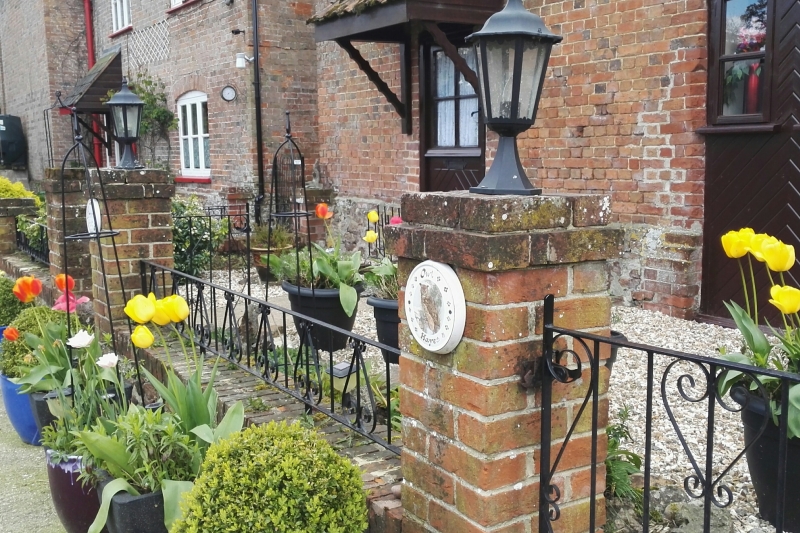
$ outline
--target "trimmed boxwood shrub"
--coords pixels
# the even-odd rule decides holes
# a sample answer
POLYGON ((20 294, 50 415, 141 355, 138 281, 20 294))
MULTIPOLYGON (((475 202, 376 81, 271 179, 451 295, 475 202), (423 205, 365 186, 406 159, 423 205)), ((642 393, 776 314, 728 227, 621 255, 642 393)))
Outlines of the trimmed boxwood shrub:
POLYGON ((23 304, 13 293, 13 289, 15 281, 4 275, 0 275, 0 326, 8 326, 24 308, 32 306, 29 304, 23 304))
MULTIPOLYGON (((13 342, 4 340, 0 349, 0 372, 9 377, 14 378, 21 377, 20 366, 36 366, 36 361, 29 346, 24 342, 24 333, 28 332, 39 336, 41 335, 40 324, 43 326, 49 322, 64 322, 66 318, 66 313, 62 311, 56 311, 44 306, 36 306, 23 309, 15 319, 9 325, 15 327, 20 333, 19 339, 13 342), (31 359, 25 359, 29 354, 31 359)), ((81 327, 77 314, 71 312, 70 317, 72 326, 71 330, 73 334, 77 333, 81 327)))
POLYGON ((267 425, 252 426, 213 445, 209 449, 194 487, 182 503, 183 517, 172 526, 171 533, 263 532, 280 533, 363 533, 367 527, 365 495, 359 469, 335 452, 332 447, 315 432, 298 425, 272 422, 267 425))

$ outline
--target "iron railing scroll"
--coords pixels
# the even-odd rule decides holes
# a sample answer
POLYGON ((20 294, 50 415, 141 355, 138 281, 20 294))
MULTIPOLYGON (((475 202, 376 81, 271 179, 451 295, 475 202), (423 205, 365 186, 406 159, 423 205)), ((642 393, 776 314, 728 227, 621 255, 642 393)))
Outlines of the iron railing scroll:
POLYGON ((141 261, 142 293, 153 293, 158 297, 179 293, 189 304, 188 328, 181 331, 184 336, 191 335, 203 354, 209 357, 218 356, 305 404, 307 413, 320 412, 364 437, 399 455, 400 449, 395 441, 399 436, 399 414, 391 401, 393 390, 391 365, 384 365, 380 355, 382 349, 400 353, 397 349, 289 310, 252 296, 151 262, 141 261), (332 353, 315 347, 315 340, 334 333, 348 336, 347 348, 332 353), (338 365, 347 364, 346 379, 341 383, 334 378, 334 366, 338 365))
MULTIPOLYGON (((703 532, 711 533, 711 509, 730 507, 736 497, 730 487, 730 475, 734 467, 759 440, 773 420, 769 409, 770 395, 763 383, 780 384, 778 426, 779 434, 777 494, 784 496, 775 498, 773 524, 778 532, 784 531, 784 497, 797 489, 787 487, 787 464, 789 387, 800 382, 798 375, 731 362, 717 358, 680 352, 563 328, 554 326, 554 299, 552 295, 544 300, 543 356, 540 363, 542 408, 539 515, 539 533, 551 533, 561 516, 563 488, 559 486, 559 470, 568 444, 580 429, 582 438, 586 436, 584 416, 591 417, 592 447, 586 463, 591 465, 590 514, 588 531, 596 531, 598 526, 596 481, 605 457, 598 457, 598 440, 607 438, 599 426, 601 347, 625 348, 646 359, 647 372, 643 397, 629 397, 630 402, 644 411, 644 444, 636 443, 643 457, 643 486, 642 517, 651 517, 651 478, 662 473, 666 465, 653 463, 654 417, 666 415, 673 434, 659 436, 659 440, 673 439, 679 465, 683 470, 683 490, 690 501, 700 502, 703 506, 703 532), (760 417, 760 426, 749 446, 742 444, 732 461, 723 464, 715 459, 720 431, 743 433, 740 424, 715 425, 715 418, 722 410, 732 413, 752 412, 759 406, 766 407, 760 417), (581 385, 581 380, 589 380, 588 390, 574 414, 564 437, 553 438, 553 383, 581 385), (706 420, 679 421, 675 414, 680 408, 680 402, 691 404, 705 403, 706 420), (723 394, 725 380, 729 373, 741 373, 750 388, 736 387, 723 394), (689 422, 695 427, 704 423, 704 439, 686 438, 689 422), (703 448, 696 454, 693 448, 703 448)), ((651 530, 649 520, 642 518, 642 531, 647 533, 651 530)), ((522 386, 539 386, 527 376, 522 379, 522 386)))

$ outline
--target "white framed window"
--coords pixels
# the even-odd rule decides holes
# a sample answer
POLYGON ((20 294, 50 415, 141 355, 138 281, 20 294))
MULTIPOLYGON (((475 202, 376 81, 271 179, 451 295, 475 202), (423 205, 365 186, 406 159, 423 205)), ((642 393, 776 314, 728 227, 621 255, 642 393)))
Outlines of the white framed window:
POLYGON ((112 14, 112 32, 115 33, 131 25, 130 6, 130 0, 111 0, 112 14))
POLYGON ((207 94, 199 91, 190 91, 179 98, 177 102, 179 123, 179 127, 181 166, 181 173, 185 176, 198 176, 205 177, 210 176, 210 146, 208 120, 207 94))
POLYGON ((185 0, 171 0, 171 7, 176 7, 184 3, 185 0))

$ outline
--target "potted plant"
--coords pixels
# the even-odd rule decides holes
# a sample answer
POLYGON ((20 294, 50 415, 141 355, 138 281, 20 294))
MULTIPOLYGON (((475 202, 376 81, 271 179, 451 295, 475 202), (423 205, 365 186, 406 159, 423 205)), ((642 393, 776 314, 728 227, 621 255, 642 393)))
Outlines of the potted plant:
MULTIPOLYGON (((400 322, 398 310, 398 294, 399 288, 397 274, 397 266, 388 258, 383 258, 380 263, 367 267, 364 275, 366 283, 372 290, 373 295, 367 298, 366 303, 372 307, 376 323, 376 331, 379 342, 398 349, 398 326, 400 322)), ((399 364, 399 354, 382 348, 382 354, 386 363, 399 364)))
POLYGON ((285 225, 277 223, 276 224, 264 225, 256 227, 251 236, 250 243, 250 248, 253 264, 257 269, 259 277, 262 282, 275 281, 270 279, 267 255, 274 254, 279 255, 293 248, 295 244, 295 236, 285 225))
POLYGON ((242 529, 275 533, 313 532, 361 533, 367 529, 367 512, 361 472, 347 459, 341 456, 315 431, 303 428, 299 423, 291 424, 270 422, 266 425, 252 426, 211 446, 194 487, 185 500, 185 516, 175 523, 171 533, 186 533, 196 531, 238 531, 242 529))
MULTIPOLYGON (((732 301, 725 304, 745 341, 741 353, 723 354, 723 358, 729 361, 796 374, 800 373, 800 290, 785 284, 783 273, 790 270, 795 263, 795 249, 766 234, 756 234, 749 227, 736 231, 730 231, 722 237, 722 245, 728 257, 738 259, 744 290, 745 308, 732 301), (780 311, 783 323, 782 332, 769 326, 779 343, 773 345, 759 327, 759 311, 752 259, 765 264, 771 286, 769 302, 780 311), (746 256, 748 260, 751 282, 748 287, 741 259, 746 256), (778 276, 780 283, 776 283, 773 276, 778 276)), ((720 395, 728 393, 741 407, 747 461, 762 518, 774 524, 776 519, 777 488, 780 435, 778 424, 781 409, 782 381, 776 378, 760 377, 756 374, 726 370, 719 376, 718 387, 720 395)), ((788 391, 788 440, 786 480, 797 479, 800 475, 800 384, 792 384, 788 391)), ((788 489, 786 493, 784 511, 784 531, 800 532, 800 491, 788 489)))
MULTIPOLYGON (((359 295, 363 290, 362 275, 358 272, 362 262, 360 250, 348 254, 342 250, 341 238, 333 236, 329 222, 333 215, 326 203, 316 205, 315 215, 325 223, 327 238, 327 248, 312 242, 312 248, 276 255, 269 255, 270 270, 282 283, 282 287, 288 294, 292 310, 348 331, 352 330, 357 310, 359 295)), ((311 338, 316 349, 331 351, 343 349, 347 344, 348 335, 333 332, 324 328, 312 328, 311 338)), ((304 328, 301 320, 294 316, 294 323, 299 332, 304 328)))

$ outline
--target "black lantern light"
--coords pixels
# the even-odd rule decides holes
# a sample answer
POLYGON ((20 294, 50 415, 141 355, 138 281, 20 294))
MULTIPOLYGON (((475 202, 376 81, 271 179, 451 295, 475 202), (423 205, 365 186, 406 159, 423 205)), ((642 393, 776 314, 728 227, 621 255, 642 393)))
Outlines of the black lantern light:
POLYGON ((130 146, 138 140, 142 111, 144 103, 138 96, 129 90, 127 80, 123 79, 122 87, 107 103, 111 110, 114 137, 123 147, 123 153, 116 168, 123 169, 143 168, 137 162, 130 146))
POLYGON ((530 195, 541 194, 541 189, 534 188, 529 181, 520 162, 515 136, 534 125, 545 73, 553 44, 561 41, 562 37, 551 33, 545 26, 541 18, 525 9, 521 0, 508 0, 504 9, 490 17, 481 30, 467 37, 468 43, 473 41, 477 54, 481 102, 486 126, 500 135, 497 151, 493 162, 485 177, 477 187, 470 188, 471 193, 530 195))

